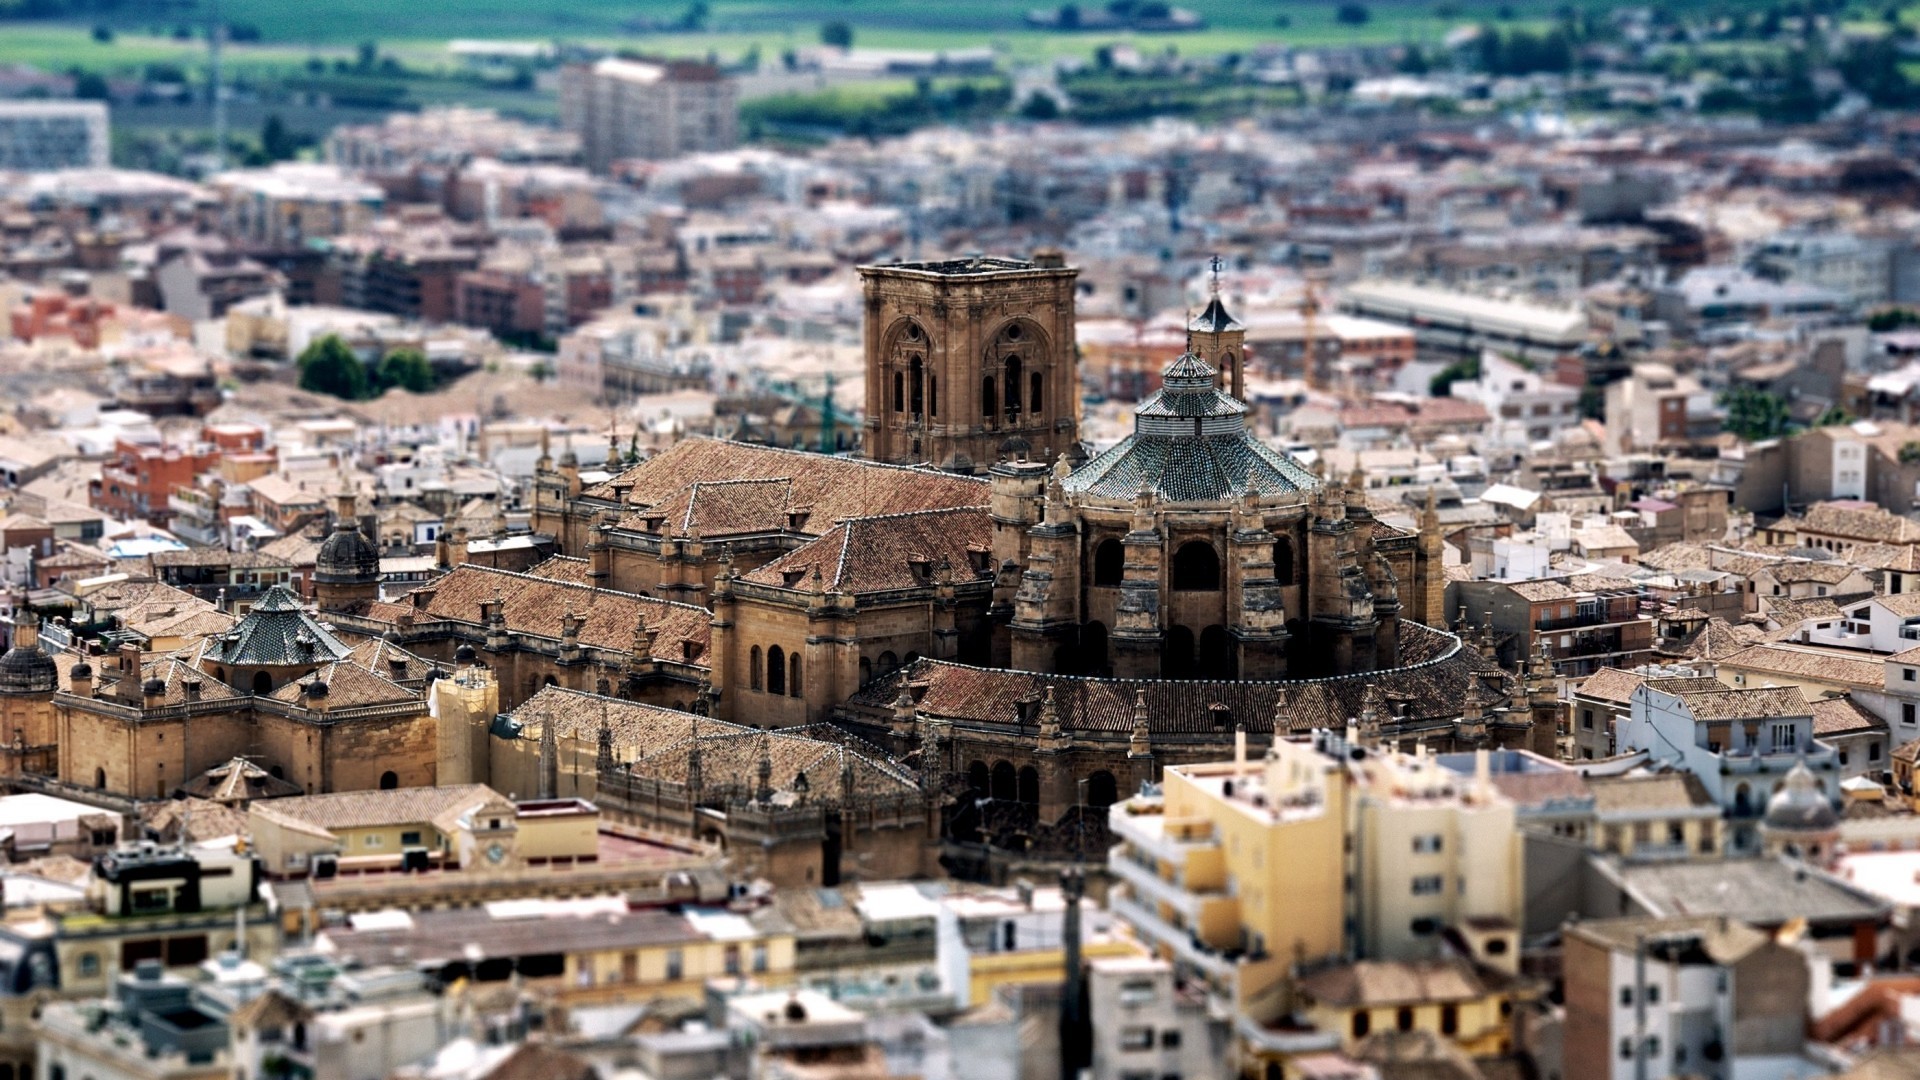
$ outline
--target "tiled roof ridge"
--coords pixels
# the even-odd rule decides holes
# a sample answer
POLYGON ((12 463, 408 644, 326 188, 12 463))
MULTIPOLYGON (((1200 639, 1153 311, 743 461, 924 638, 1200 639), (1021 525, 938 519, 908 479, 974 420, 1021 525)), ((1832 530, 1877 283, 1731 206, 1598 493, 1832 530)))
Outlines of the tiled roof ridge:
POLYGON ((889 754, 864 738, 828 722, 815 722, 780 730, 792 735, 834 745, 873 766, 898 778, 917 785, 918 779, 909 775, 905 767, 889 754), (829 733, 829 737, 821 738, 810 733, 821 730, 829 733))
POLYGON ((520 571, 512 571, 469 562, 460 564, 457 569, 466 568, 548 586, 558 586, 597 593, 602 593, 629 598, 666 607, 679 608, 711 615, 711 609, 678 601, 674 601, 556 578, 543 577, 520 571))
MULTIPOLYGON (((984 477, 973 477, 915 465, 906 465, 833 455, 823 455, 813 451, 768 445, 736 443, 732 440, 702 434, 689 436, 681 442, 708 442, 750 447, 752 451, 789 455, 823 461, 841 461, 855 466, 899 471, 925 476, 933 476, 976 483, 986 487, 990 482, 984 477)), ((612 478, 615 482, 625 477, 627 473, 644 466, 654 459, 649 457, 612 478)))

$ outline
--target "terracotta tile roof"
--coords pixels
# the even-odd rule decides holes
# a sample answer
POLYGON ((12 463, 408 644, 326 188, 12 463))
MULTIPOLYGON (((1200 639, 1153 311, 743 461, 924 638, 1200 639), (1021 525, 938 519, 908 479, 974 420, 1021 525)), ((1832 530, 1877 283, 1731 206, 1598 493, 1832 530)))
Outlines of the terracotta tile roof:
POLYGON ((583 491, 589 498, 614 499, 620 486, 628 487, 624 503, 636 507, 657 507, 686 493, 690 485, 753 479, 787 481, 788 510, 809 512, 807 531, 821 531, 842 518, 968 505, 985 506, 990 495, 987 481, 942 472, 706 438, 690 438, 677 443, 605 483, 583 491))
MULTIPOLYGON (((1648 689, 1672 694, 1679 698, 1697 722, 1804 716, 1811 715, 1810 706, 1798 687, 1734 689, 1723 684, 1717 689, 1695 689, 1666 685, 1680 680, 1650 680, 1648 689)), ((1685 680, 1694 684, 1700 680, 1685 680)))
POLYGON ((1837 697, 1815 702, 1812 706, 1814 732, 1816 736, 1835 736, 1887 731, 1887 725, 1884 720, 1861 707, 1849 697, 1837 697))
MULTIPOLYGON (((664 535, 710 538, 782 531, 789 527, 789 510, 801 506, 794 499, 794 482, 790 478, 697 481, 648 510, 645 515, 665 517, 659 530, 664 535)), ((639 514, 630 514, 620 522, 621 527, 647 531, 639 514)))
POLYGON ((1834 651, 1771 643, 1753 646, 1719 660, 1721 667, 1741 668, 1763 673, 1775 673, 1785 676, 1843 683, 1876 688, 1884 686, 1884 661, 1880 658, 1863 658, 1834 651))
POLYGON ((454 620, 484 627, 481 605, 499 596, 504 602, 503 617, 511 631, 559 639, 563 616, 569 608, 584 620, 579 636, 582 645, 621 651, 631 650, 634 633, 642 618, 655 636, 653 655, 672 661, 697 661, 704 657, 709 638, 710 611, 703 608, 464 563, 434 582, 424 614, 429 618, 454 620))
POLYGON ((1577 694, 1622 704, 1629 702, 1634 691, 1645 681, 1647 677, 1628 670, 1616 668, 1602 668, 1580 682, 1574 690, 1577 694))
POLYGON ((1558 580, 1537 580, 1514 583, 1508 586, 1511 592, 1531 602, 1551 601, 1576 598, 1578 594, 1558 580))
POLYGON ((1810 506, 1800 520, 1800 530, 1867 542, 1909 544, 1920 543, 1920 523, 1878 508, 1845 503, 1825 502, 1810 506))
POLYGON ((529 576, 569 582, 576 584, 586 584, 591 567, 590 561, 586 559, 555 555, 525 571, 529 576))
POLYGON ((204 641, 142 665, 141 675, 142 685, 156 679, 165 683, 164 705, 179 705, 189 700, 186 691, 186 683, 200 682, 199 700, 237 699, 243 696, 204 669, 201 655, 205 647, 204 641))
POLYGON ((394 681, 422 679, 436 664, 382 638, 364 638, 355 644, 348 658, 352 663, 394 681), (393 661, 400 661, 400 666, 396 667, 393 661))
POLYGON ((506 802, 505 797, 483 784, 343 792, 275 799, 267 806, 256 805, 250 812, 259 813, 269 809, 276 816, 332 832, 336 830, 443 821, 489 802, 506 802))
POLYGON ((1873 602, 1895 615, 1903 618, 1915 616, 1920 616, 1920 593, 1905 593, 1875 597, 1873 602))
POLYGON ((1673 543, 1641 553, 1635 558, 1639 564, 1654 569, 1672 572, 1713 569, 1713 554, 1705 545, 1686 543, 1673 543))
POLYGON ((1821 561, 1796 561, 1776 563, 1770 569, 1769 576, 1782 584, 1805 583, 1834 585, 1859 571, 1849 562, 1835 560, 1821 561))
POLYGON ((1906 544, 1861 544, 1849 549, 1845 561, 1865 569, 1888 570, 1910 573, 1920 573, 1920 545, 1906 544))
POLYGON ((1127 680, 1068 677, 968 666, 927 659, 869 683, 849 700, 853 707, 888 712, 903 682, 920 691, 919 708, 925 714, 964 723, 1006 725, 1017 723, 1024 703, 1030 710, 1051 687, 1064 729, 1124 733, 1131 731, 1135 692, 1145 692, 1150 731, 1166 734, 1216 732, 1238 720, 1251 734, 1272 732, 1276 702, 1285 691, 1291 732, 1343 727, 1360 713, 1367 687, 1377 687, 1387 710, 1403 705, 1410 720, 1456 716, 1470 681, 1480 682, 1482 698, 1491 704, 1512 694, 1514 679, 1474 649, 1453 649, 1454 638, 1415 624, 1402 622, 1403 659, 1408 666, 1386 672, 1297 682, 1127 680))
POLYGON ((540 1042, 520 1042, 505 1058, 482 1073, 475 1074, 475 1080, 600 1080, 601 1074, 589 1061, 568 1051, 540 1042))
POLYGON ((1664 644, 1661 651, 1691 659, 1716 659, 1733 654, 1764 639, 1764 632, 1758 628, 1744 624, 1735 626, 1719 616, 1713 616, 1692 633, 1664 644))
POLYGON ((1715 806, 1714 801, 1697 776, 1685 772, 1604 777, 1589 777, 1587 783, 1594 796, 1596 814, 1630 815, 1652 812, 1684 812, 1715 806))
POLYGON ((307 708, 317 707, 319 703, 305 696, 305 687, 316 677, 327 686, 328 691, 324 701, 327 709, 418 702, 425 703, 418 693, 398 685, 382 675, 350 662, 336 662, 320 665, 313 675, 289 682, 268 696, 278 701, 307 708))
POLYGON ((1323 969, 1300 978, 1301 992, 1319 1003, 1337 1007, 1373 1007, 1450 1002, 1459 1003, 1476 1000, 1489 993, 1489 981, 1469 962, 1461 959, 1414 961, 1361 961, 1323 969))
POLYGON ((812 589, 814 573, 820 575, 819 587, 853 593, 916 588, 932 584, 944 570, 956 582, 982 577, 991 578, 992 520, 984 508, 966 507, 846 520, 813 541, 742 576, 756 583, 812 589), (979 562, 983 569, 974 569, 980 552, 989 556, 979 562))
POLYGON ((178 838, 181 822, 185 820, 189 841, 203 841, 248 834, 246 813, 226 804, 189 796, 183 799, 173 799, 141 803, 141 825, 154 835, 170 839, 178 838))

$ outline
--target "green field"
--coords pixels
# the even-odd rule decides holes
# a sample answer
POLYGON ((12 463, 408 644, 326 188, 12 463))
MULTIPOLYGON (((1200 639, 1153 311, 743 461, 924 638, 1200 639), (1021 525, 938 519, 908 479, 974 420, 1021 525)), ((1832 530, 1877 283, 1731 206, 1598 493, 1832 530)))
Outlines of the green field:
MULTIPOLYGON (((359 41, 374 41, 412 66, 448 63, 444 42, 461 37, 574 42, 620 46, 663 54, 737 58, 755 45, 769 61, 785 49, 817 45, 820 25, 838 19, 854 27, 856 47, 947 49, 992 45, 1015 60, 1036 60, 1052 55, 1089 55, 1096 47, 1125 39, 1148 51, 1172 47, 1185 56, 1241 51, 1265 44, 1308 46, 1342 43, 1434 42, 1454 25, 1494 18, 1500 3, 1451 3, 1447 20, 1434 15, 1435 3, 1392 0, 1368 4, 1371 20, 1358 28, 1337 22, 1334 2, 1184 0, 1210 22, 1204 31, 1157 34, 1122 32, 1055 33, 1025 28, 1020 16, 1038 3, 1015 0, 976 0, 955 4, 904 4, 883 0, 715 0, 702 33, 632 33, 626 27, 630 19, 670 24, 686 10, 685 3, 629 3, 610 0, 476 0, 398 4, 383 0, 330 0, 296 4, 280 0, 225 0, 220 9, 227 22, 259 28, 261 44, 234 44, 229 53, 237 67, 272 70, 303 62, 309 55, 346 56, 359 41)), ((203 26, 208 0, 198 0, 186 8, 149 9, 133 4, 69 23, 0 21, 0 63, 23 62, 56 69, 77 65, 100 71, 132 70, 152 61, 195 64, 202 48, 169 36, 180 25, 203 26), (87 31, 97 20, 115 28, 118 38, 109 45, 91 41, 87 31)), ((1510 6, 1523 18, 1544 16, 1552 0, 1515 0, 1510 6)))

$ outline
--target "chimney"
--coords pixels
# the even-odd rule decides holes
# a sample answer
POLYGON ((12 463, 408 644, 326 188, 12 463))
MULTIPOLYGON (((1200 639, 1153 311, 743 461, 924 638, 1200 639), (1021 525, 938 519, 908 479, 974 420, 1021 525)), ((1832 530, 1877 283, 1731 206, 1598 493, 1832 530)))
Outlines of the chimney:
POLYGON ((1246 764, 1247 752, 1246 732, 1244 724, 1236 723, 1234 743, 1234 773, 1236 777, 1244 773, 1246 764))

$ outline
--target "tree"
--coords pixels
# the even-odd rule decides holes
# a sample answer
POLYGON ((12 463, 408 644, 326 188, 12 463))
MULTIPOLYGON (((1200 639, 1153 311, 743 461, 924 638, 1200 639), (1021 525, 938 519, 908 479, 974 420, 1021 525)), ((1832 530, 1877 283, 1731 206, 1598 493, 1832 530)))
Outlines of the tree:
POLYGON ((1469 380, 1478 378, 1480 374, 1480 361, 1477 354, 1454 362, 1435 375, 1430 381, 1429 387, 1430 395, 1434 397, 1449 396, 1452 383, 1459 380, 1469 380))
POLYGON ((823 44, 844 49, 851 49, 854 39, 853 28, 843 20, 835 20, 823 24, 820 30, 820 38, 823 44))
POLYGON ((1831 405, 1815 419, 1813 427, 1821 427, 1845 425, 1853 423, 1856 418, 1844 407, 1837 405, 1831 405))
POLYGON ((538 383, 544 383, 555 376, 554 368, 545 360, 535 361, 529 370, 529 375, 538 383))
POLYGON ((378 53, 378 46, 376 42, 366 41, 359 44, 357 48, 357 65, 360 70, 364 71, 373 67, 378 53))
POLYGON ((415 393, 426 393, 432 391, 436 383, 435 375, 425 355, 417 349, 399 348, 388 353, 381 361, 375 374, 375 384, 379 389, 400 388, 415 393))
POLYGON ((1717 401, 1726 410, 1725 429, 1746 441, 1759 441, 1778 437, 1786 433, 1790 420, 1787 402, 1777 395, 1748 386, 1737 386, 1724 391, 1717 401))
POLYGON ((92 38, 95 42, 103 44, 112 44, 114 40, 114 34, 111 28, 103 24, 93 26, 91 33, 92 38))
POLYGON ((261 135, 261 150, 268 161, 286 161, 295 157, 298 149, 298 140, 288 132, 282 118, 277 114, 271 114, 264 122, 261 135))
POLYGON ((104 77, 97 73, 75 69, 72 73, 75 79, 74 97, 78 99, 104 101, 110 98, 109 88, 104 77))
POLYGON ((1030 120, 1045 121, 1057 119, 1060 114, 1059 104, 1052 95, 1036 91, 1030 95, 1022 105, 1020 111, 1022 116, 1030 120))
POLYGON ((1366 24, 1370 19, 1370 11, 1365 5, 1353 0, 1346 0, 1340 3, 1336 11, 1336 18, 1339 23, 1350 26, 1360 26, 1366 24))
POLYGON ((349 400, 360 400, 370 396, 366 367, 339 336, 330 334, 311 343, 298 357, 299 383, 301 389, 349 400))

